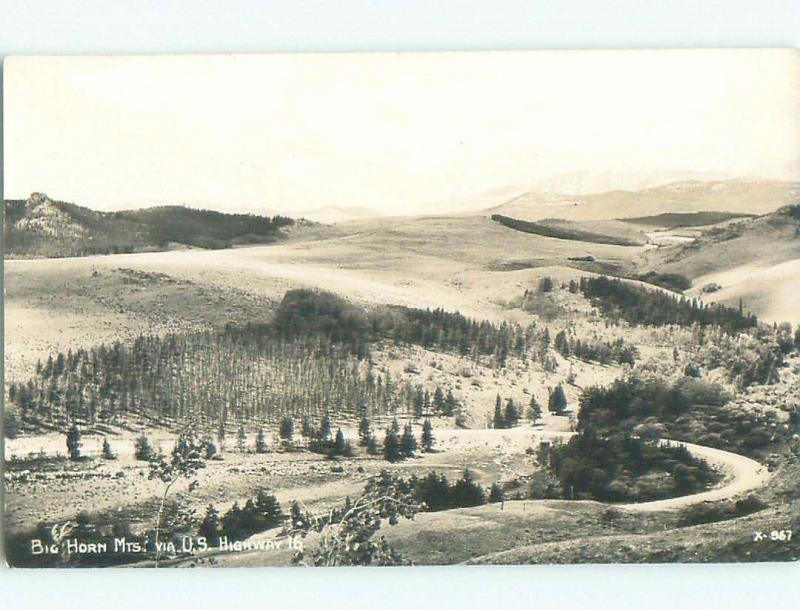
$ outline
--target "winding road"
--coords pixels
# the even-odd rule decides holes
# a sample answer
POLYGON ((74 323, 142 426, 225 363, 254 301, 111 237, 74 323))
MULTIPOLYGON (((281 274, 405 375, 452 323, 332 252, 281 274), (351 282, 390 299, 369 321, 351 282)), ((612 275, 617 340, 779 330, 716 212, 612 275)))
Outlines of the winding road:
MULTIPOLYGON (((725 476, 722 484, 712 489, 699 493, 654 501, 616 505, 616 507, 635 511, 649 511, 681 509, 698 503, 723 500, 758 489, 769 481, 773 475, 766 467, 754 460, 738 454, 710 447, 684 442, 662 439, 660 443, 684 446, 694 457, 702 459, 725 476)), ((542 440, 557 438, 567 439, 575 434, 574 432, 562 432, 543 430, 536 433, 536 437, 542 440)))

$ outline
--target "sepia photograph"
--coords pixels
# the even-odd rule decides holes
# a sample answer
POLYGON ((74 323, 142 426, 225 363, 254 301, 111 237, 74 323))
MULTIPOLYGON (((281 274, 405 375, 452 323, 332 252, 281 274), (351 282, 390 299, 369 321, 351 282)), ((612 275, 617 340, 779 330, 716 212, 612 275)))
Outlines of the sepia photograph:
POLYGON ((789 562, 800 558, 800 59, 795 50, 540 51, 8 57, 3 68, 4 470, 3 550, 8 565, 21 568, 181 567, 276 567, 789 562))

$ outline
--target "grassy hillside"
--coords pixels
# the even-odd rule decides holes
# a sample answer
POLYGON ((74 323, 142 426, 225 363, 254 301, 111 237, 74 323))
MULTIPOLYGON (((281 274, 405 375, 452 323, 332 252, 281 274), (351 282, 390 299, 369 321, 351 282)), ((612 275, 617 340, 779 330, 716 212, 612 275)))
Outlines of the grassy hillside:
POLYGON ((281 237, 280 228, 292 224, 292 219, 276 216, 271 218, 252 215, 230 214, 172 206, 117 212, 99 212, 71 203, 52 200, 44 194, 34 192, 28 200, 11 200, 4 203, 4 250, 6 258, 54 258, 100 254, 126 253, 150 250, 161 250, 178 245, 217 249, 245 243, 267 243, 281 237))
POLYGON ((698 296, 706 302, 714 302, 736 307, 741 299, 748 310, 756 312, 766 319, 800 321, 800 276, 797 272, 800 259, 800 205, 784 206, 771 214, 733 221, 708 229, 691 242, 648 251, 643 259, 642 270, 656 270, 662 273, 677 273, 692 278, 694 287, 686 296, 698 296), (713 285, 713 292, 703 289, 713 285))
POLYGON ((649 252, 646 268, 665 272, 676 272, 694 278, 713 272, 718 272, 747 264, 759 263, 764 266, 782 262, 800 257, 800 205, 783 207, 766 215, 733 222, 706 230, 701 236, 691 242, 649 252))

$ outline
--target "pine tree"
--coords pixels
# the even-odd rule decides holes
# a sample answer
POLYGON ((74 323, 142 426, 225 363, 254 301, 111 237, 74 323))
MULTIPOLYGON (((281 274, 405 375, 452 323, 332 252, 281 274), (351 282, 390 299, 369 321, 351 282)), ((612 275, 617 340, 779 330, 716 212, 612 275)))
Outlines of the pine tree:
POLYGON ((134 442, 134 454, 136 459, 140 461, 148 461, 154 456, 154 451, 147 436, 142 433, 134 442))
POLYGON ((280 438, 289 443, 291 443, 293 439, 293 419, 290 417, 284 417, 281 421, 279 430, 279 434, 280 438))
POLYGON ((556 335, 554 341, 554 347, 564 358, 568 358, 570 356, 570 352, 569 343, 565 331, 561 329, 556 335))
POLYGON ((338 428, 336 433, 334 445, 334 449, 335 455, 340 455, 340 456, 345 454, 346 444, 343 432, 342 432, 341 428, 338 428))
POLYGON ((505 495, 501 487, 495 481, 491 487, 489 497, 489 502, 492 503, 503 502, 505 499, 505 495))
POLYGON ((219 539, 222 531, 219 513, 213 505, 209 504, 203 519, 198 527, 198 535, 204 537, 210 546, 217 546, 219 543, 219 539))
POLYGON ((386 433, 383 444, 383 455, 386 460, 392 462, 398 462, 402 457, 400 443, 396 432, 391 428, 389 428, 386 433))
POLYGON ((514 403, 513 399, 509 398, 506 404, 504 416, 504 426, 507 428, 512 428, 518 425, 520 417, 519 411, 514 403))
POLYGON ((256 453, 263 454, 268 452, 268 447, 263 427, 259 427, 255 443, 255 449, 256 453))
POLYGON ((103 458, 106 460, 113 460, 117 458, 116 454, 112 450, 108 437, 104 436, 103 440, 102 451, 103 458))
POLYGON ((422 441, 422 445, 425 452, 431 452, 435 443, 435 439, 433 433, 433 428, 430 419, 426 419, 423 425, 422 441))
POLYGON ((496 398, 495 408, 494 412, 493 421, 493 427, 496 429, 506 428, 506 423, 504 417, 502 406, 502 400, 499 393, 496 398))
POLYGON ((561 415, 567 410, 567 402, 565 394, 561 385, 559 383, 553 390, 550 395, 548 406, 549 411, 557 415, 561 415))
POLYGON ((360 420, 359 427, 359 445, 366 446, 370 437, 372 434, 370 420, 365 416, 360 420))
POLYGON ((244 425, 240 425, 237 435, 237 448, 240 453, 244 453, 246 449, 246 433, 244 425))
POLYGON ((257 531, 263 529, 267 529, 278 526, 284 520, 285 516, 277 499, 273 494, 269 494, 267 490, 262 488, 258 490, 253 505, 261 523, 257 524, 257 531))
POLYGON ((307 439, 312 439, 315 435, 314 427, 311 420, 310 416, 305 416, 302 421, 302 428, 301 435, 307 439))
POLYGON ((319 433, 319 437, 324 440, 329 440, 332 438, 331 425, 331 420, 328 414, 327 414, 322 418, 319 433))
POLYGON ((3 410, 4 420, 3 429, 5 438, 13 439, 20 435, 21 429, 19 418, 17 414, 17 410, 8 403, 3 410))
POLYGON ((442 413, 445 409, 446 404, 445 400, 445 396, 441 388, 437 386, 434 392, 433 399, 433 404, 436 411, 442 413))
POLYGON ((543 412, 541 407, 535 397, 536 396, 532 396, 529 406, 529 412, 528 414, 531 421, 534 425, 542 418, 543 412))
MULTIPOLYGON (((445 404, 443 409, 442 414, 449 417, 453 415, 458 404, 453 394, 452 395, 452 390, 448 389, 447 395, 445 399, 445 404)), ((800 346, 800 342, 798 345, 800 346)))
POLYGON ((401 450, 404 457, 413 457, 414 453, 418 449, 418 444, 414 434, 412 425, 409 422, 404 428, 403 434, 401 440, 401 450))
POLYGON ((391 430, 397 435, 399 435, 400 429, 399 423, 396 417, 392 420, 391 426, 391 430))
POLYGON ((225 437, 226 437, 225 423, 224 420, 219 423, 217 438, 218 436, 219 446, 221 451, 224 450, 225 437))
POLYGON ((67 432, 66 441, 69 457, 72 460, 79 460, 81 456, 80 450, 81 448, 81 432, 77 425, 73 423, 67 432))

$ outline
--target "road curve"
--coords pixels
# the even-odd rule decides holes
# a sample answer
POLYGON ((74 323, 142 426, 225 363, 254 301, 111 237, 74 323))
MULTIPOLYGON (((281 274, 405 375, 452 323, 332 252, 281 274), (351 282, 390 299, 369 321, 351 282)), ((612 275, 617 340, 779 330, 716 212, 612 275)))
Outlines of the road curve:
POLYGON ((662 440, 662 444, 684 445, 693 457, 703 459, 711 466, 723 474, 725 478, 722 485, 706 491, 694 494, 655 501, 620 505, 620 508, 638 511, 667 510, 684 508, 688 506, 704 502, 724 500, 759 488, 769 481, 773 475, 768 469, 756 461, 738 454, 705 446, 675 441, 662 440))
MULTIPOLYGON (((685 442, 662 439, 660 443, 684 446, 695 457, 705 460, 709 465, 724 475, 722 484, 712 489, 699 493, 660 500, 645 502, 614 505, 615 507, 634 511, 674 510, 705 502, 724 500, 758 489, 770 480, 773 475, 760 463, 744 456, 723 450, 685 442)), ((560 432, 541 430, 535 435, 543 439, 550 438, 567 439, 575 434, 574 432, 560 432)))

